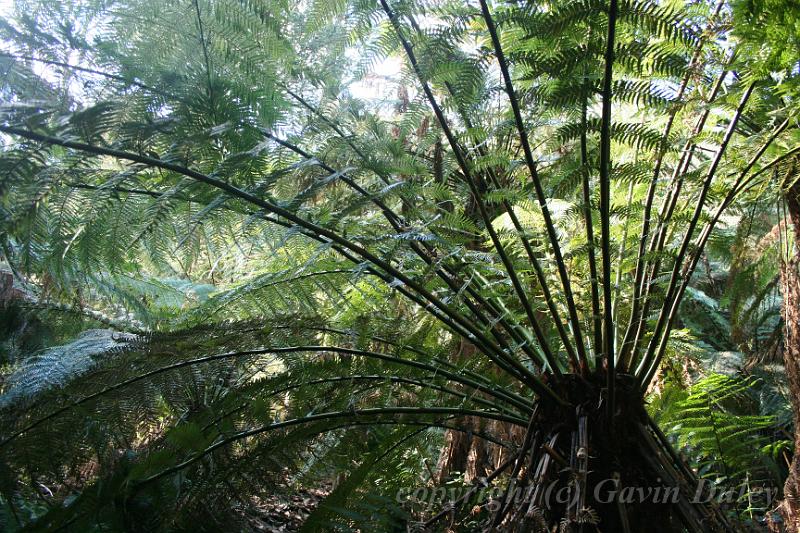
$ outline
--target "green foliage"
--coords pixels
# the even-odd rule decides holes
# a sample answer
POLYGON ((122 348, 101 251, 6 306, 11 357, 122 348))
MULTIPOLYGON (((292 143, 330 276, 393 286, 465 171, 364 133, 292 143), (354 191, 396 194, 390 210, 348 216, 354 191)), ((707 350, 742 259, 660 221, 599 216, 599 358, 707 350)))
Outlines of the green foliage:
POLYGON ((764 488, 775 490, 779 487, 786 464, 776 451, 787 448, 788 441, 780 437, 781 420, 776 416, 775 401, 786 405, 786 399, 776 394, 762 378, 711 374, 697 381, 685 390, 673 386, 663 391, 658 399, 659 408, 653 408, 661 425, 678 446, 691 460, 699 475, 729 490, 733 489, 745 498, 735 502, 735 509, 744 514, 767 512, 768 501, 762 501, 764 488))
MULTIPOLYGON (((37 528, 182 530, 242 527, 252 499, 345 475, 305 526, 387 531, 411 519, 398 508, 380 513, 400 487, 432 482, 420 459, 434 453, 443 429, 472 431, 469 416, 525 428, 537 404, 564 403, 563 374, 581 374, 585 382, 619 371, 644 392, 663 362, 763 344, 777 329, 775 247, 744 254, 756 234, 780 221, 768 192, 774 171, 794 176, 790 157, 798 139, 785 84, 797 74, 788 68, 779 84, 729 51, 749 48, 779 10, 738 4, 716 11, 708 2, 621 1, 615 13, 599 0, 476 6, 454 2, 184 0, 166 3, 149 0, 54 2, 18 0, 13 16, 0 23, 0 95, 0 243, 10 275, 32 288, 3 312, 4 347, 0 401, 0 524, 37 528), (718 273, 731 266, 724 292, 695 273, 707 242, 718 273), (42 322, 57 310, 73 318, 51 326, 50 338, 37 340, 38 325, 18 319, 16 306, 36 307, 31 316, 42 322), (752 236, 719 217, 753 205, 762 208, 752 236), (757 21, 749 34, 730 29, 745 12, 757 21), (380 79, 386 64, 402 64, 396 74, 380 79), (607 26, 615 19, 617 37, 609 44, 607 26)), ((740 480, 750 465, 739 438, 755 433, 773 453, 782 446, 765 435, 777 422, 742 405, 755 383, 711 376, 664 404, 664 415, 706 473, 740 480)), ((513 437, 481 434, 501 447, 519 444, 513 437)), ((766 64, 786 61, 785 53, 770 47, 766 64)))
POLYGON ((800 18, 797 1, 791 0, 769 0, 763 1, 739 0, 732 3, 735 26, 735 32, 741 35, 747 46, 748 57, 751 65, 759 69, 764 73, 778 77, 784 91, 796 94, 797 86, 792 80, 799 59, 798 50, 800 30, 800 18))

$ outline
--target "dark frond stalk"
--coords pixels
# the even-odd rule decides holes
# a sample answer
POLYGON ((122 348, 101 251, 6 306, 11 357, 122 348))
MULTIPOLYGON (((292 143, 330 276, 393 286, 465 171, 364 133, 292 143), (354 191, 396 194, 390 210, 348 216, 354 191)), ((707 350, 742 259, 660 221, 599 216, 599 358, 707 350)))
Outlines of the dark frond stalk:
POLYGON ((305 230, 307 235, 315 235, 319 241, 338 245, 334 248, 341 254, 343 249, 348 252, 347 257, 359 264, 354 255, 376 266, 384 272, 381 278, 390 283, 397 279, 414 292, 395 285, 394 288, 405 295, 415 295, 414 301, 430 312, 434 308, 439 311, 433 315, 438 318, 445 317, 447 326, 457 325, 455 331, 474 341, 491 360, 531 387, 539 394, 543 394, 560 403, 561 399, 535 375, 515 358, 485 336, 483 332, 461 314, 456 312, 404 273, 359 245, 334 232, 299 217, 293 213, 236 187, 229 183, 176 164, 129 152, 62 139, 10 126, 0 125, 1 132, 48 144, 60 146, 97 155, 104 155, 178 173, 216 188, 276 215, 305 230))
POLYGON ((590 169, 588 157, 588 140, 587 136, 588 122, 587 118, 588 108, 588 95, 584 95, 581 112, 580 153, 582 172, 582 190, 587 241, 590 272, 590 285, 591 295, 593 343, 595 358, 595 366, 597 370, 601 367, 602 341, 602 319, 600 307, 600 299, 598 281, 599 280, 595 250, 596 245, 593 226, 591 200, 590 169))
POLYGON ((607 367, 607 403, 609 422, 614 415, 615 403, 615 351, 614 347, 615 331, 612 314, 613 310, 611 286, 612 269, 611 264, 612 249, 610 239, 610 220, 611 114, 614 52, 618 0, 610 0, 608 15, 608 32, 605 56, 605 68, 602 95, 602 112, 600 138, 600 209, 603 298, 603 320, 604 324, 603 343, 603 354, 607 367))
MULTIPOLYGON (((364 163, 370 163, 366 155, 341 128, 301 96, 284 86, 287 93, 319 118, 341 138, 345 141, 364 163)), ((435 266, 437 274, 454 290, 458 291, 457 281, 453 279, 456 275, 452 270, 443 265, 439 267, 434 265, 432 250, 427 247, 421 248, 418 243, 413 242, 409 246, 430 266, 435 266), (446 272, 446 276, 441 272, 442 268, 446 272)), ((370 198, 382 211, 387 219, 395 230, 400 232, 406 224, 402 217, 377 201, 355 184, 347 184, 363 195, 370 198)), ((308 160, 311 156, 290 143, 268 134, 269 137, 279 144, 299 154, 308 160)), ((476 317, 487 325, 493 323, 484 317, 478 308, 467 302, 476 317)), ((468 287, 468 292, 477 300, 480 305, 489 305, 473 288, 468 287)), ((513 337, 516 331, 509 326, 503 317, 495 317, 513 337)), ((388 185, 391 181, 382 173, 378 173, 379 178, 388 185)), ((335 171, 323 163, 322 164, 330 173, 335 171)), ((523 339, 517 337, 517 342, 523 339)))
MULTIPOLYGON (((639 248, 637 254, 637 261, 634 274, 631 316, 620 349, 620 365, 624 372, 631 364, 630 358, 633 352, 635 331, 633 327, 638 327, 638 320, 641 315, 642 301, 647 298, 642 297, 644 277, 648 262, 646 254, 647 243, 650 237, 650 230, 652 210, 662 166, 668 148, 669 136, 672 130, 682 100, 695 70, 700 64, 703 49, 708 39, 703 38, 699 43, 690 61, 675 98, 676 104, 669 112, 657 151, 653 174, 646 195, 639 248)), ((707 25, 706 32, 710 29, 714 20, 719 16, 724 0, 719 0, 716 5, 707 25)))
MULTIPOLYGON (((340 127, 302 97, 289 89, 288 87, 284 87, 288 94, 300 103, 325 123, 341 138, 345 141, 364 163, 369 163, 367 156, 340 127)), ((460 280, 456 280, 457 274, 445 265, 438 266, 434 265, 433 250, 424 244, 413 242, 409 245, 428 265, 436 268, 436 273, 447 283, 449 287, 457 292, 460 290, 459 285, 460 280)), ((471 305, 470 301, 465 301, 479 320, 488 325, 494 322, 500 323, 517 342, 523 343, 524 339, 518 335, 514 327, 507 322, 502 313, 488 319, 484 316, 477 306, 471 305)), ((491 304, 487 301, 472 287, 468 286, 466 290, 475 300, 477 304, 492 309, 491 304)), ((377 173, 378 177, 386 184, 390 183, 389 179, 382 173, 377 173)), ((405 225, 401 217, 394 213, 398 224, 405 225)), ((402 203, 406 204, 405 200, 401 198, 402 203)), ((280 140, 274 139, 278 142, 282 144, 280 140)), ((395 229, 400 230, 392 224, 395 229)))
MULTIPOLYGON (((684 176, 690 166, 696 146, 691 138, 685 144, 670 180, 671 186, 662 204, 659 215, 658 222, 642 262, 643 273, 638 289, 638 299, 634 301, 634 308, 629 323, 624 342, 624 363, 627 368, 636 362, 644 335, 651 301, 649 295, 661 267, 661 258, 657 257, 651 261, 646 258, 664 250, 670 222, 682 190, 684 176)), ((721 89, 728 70, 722 70, 707 100, 708 105, 698 118, 692 133, 692 138, 701 134, 710 114, 710 104, 715 100, 721 89)), ((644 238, 640 244, 640 251, 645 243, 644 238)))
MULTIPOLYGON (((326 276, 336 274, 354 274, 354 269, 329 269, 327 270, 323 270, 294 275, 284 279, 280 279, 263 284, 258 288, 263 289, 301 280, 313 278, 320 276, 326 276)), ((224 302, 208 313, 207 317, 213 317, 226 308, 224 302)))
POLYGON ((663 204, 659 217, 659 222, 654 234, 649 251, 651 253, 659 251, 663 249, 671 218, 677 205, 684 182, 685 175, 689 170, 698 146, 694 142, 694 138, 702 133, 704 129, 711 110, 710 106, 720 93, 727 75, 729 71, 723 70, 720 74, 708 98, 708 106, 700 116, 692 133, 692 138, 685 145, 681 153, 681 157, 676 166, 671 179, 672 186, 663 204))
POLYGON ((193 0, 193 5, 195 9, 199 34, 199 39, 203 55, 206 73, 208 88, 207 88, 209 100, 212 108, 212 113, 216 121, 213 103, 214 97, 211 65, 201 13, 199 4, 199 0, 193 0))
POLYGON ((0 441, 0 449, 23 434, 68 411, 113 392, 164 373, 183 368, 227 359, 259 355, 274 354, 326 352, 359 357, 366 357, 430 372, 434 376, 438 375, 511 404, 526 413, 531 413, 533 408, 529 401, 506 392, 500 388, 475 381, 457 372, 453 372, 422 362, 370 351, 333 346, 292 346, 243 351, 227 352, 183 361, 151 370, 105 388, 66 405, 31 423, 0 441))
MULTIPOLYGON (((548 307, 549 312, 560 338, 571 361, 578 361, 578 357, 558 311, 554 297, 551 291, 541 264, 537 258, 528 238, 525 235, 525 231, 516 214, 507 200, 503 200, 502 205, 516 231, 525 251, 527 257, 533 268, 542 291, 542 295, 548 307)), ((494 178, 493 183, 495 187, 499 187, 498 179, 494 178)))
MULTIPOLYGON (((627 241, 629 236, 630 224, 630 217, 626 217, 623 226, 623 232, 617 252, 617 259, 616 272, 613 286, 614 292, 614 298, 613 319, 615 326, 615 347, 619 349, 619 340, 620 330, 618 322, 619 311, 623 270, 623 263, 627 250, 627 241)), ((629 185, 626 200, 626 212, 629 212, 633 204, 633 199, 635 184, 633 180, 629 185)), ((617 361, 617 372, 623 372, 619 359, 617 361)), ((638 149, 636 155, 636 161, 638 164, 638 149)))
POLYGON ((470 171, 470 167, 451 129, 447 120, 418 64, 414 51, 405 36, 394 12, 385 0, 380 0, 381 6, 389 19, 412 67, 434 112, 445 135, 474 198, 488 233, 509 277, 519 300, 533 329, 545 358, 553 373, 560 374, 561 369, 533 312, 532 308, 511 261, 494 228, 483 203, 482 196, 476 186, 470 171))
POLYGON ((227 446, 235 442, 268 432, 304 424, 330 420, 368 418, 389 415, 412 418, 410 417, 429 415, 468 416, 500 421, 523 426, 527 421, 518 418, 494 412, 448 407, 382 407, 321 413, 275 423, 239 432, 219 440, 201 452, 178 464, 135 483, 133 487, 138 488, 156 481, 164 477, 178 472, 194 464, 216 450, 227 446))
MULTIPOLYGON (((711 218, 702 229, 694 245, 688 264, 684 268, 682 274, 682 280, 677 290, 667 323, 671 324, 677 314, 679 306, 683 296, 696 269, 703 251, 713 230, 723 213, 738 195, 742 189, 741 185, 752 168, 760 159, 772 143, 785 129, 789 124, 789 119, 786 119, 776 128, 767 140, 757 151, 742 171, 729 192, 717 208, 711 218)), ((664 354, 668 338, 660 344, 655 366, 656 371, 664 354)), ((648 384, 652 377, 643 382, 648 384)), ((770 166, 766 165, 759 173, 770 166)), ((665 337, 670 333, 666 331, 665 337)))
MULTIPOLYGON (((493 402, 477 395, 469 395, 451 388, 426 381, 399 376, 389 375, 366 375, 356 374, 309 380, 292 384, 270 391, 266 397, 274 397, 294 390, 321 385, 343 383, 368 382, 378 382, 366 388, 366 390, 372 390, 386 383, 411 385, 425 389, 435 390, 461 399, 463 404, 467 402, 473 402, 509 415, 521 417, 525 415, 511 411, 505 406, 493 402)), ((251 403, 249 402, 241 405, 220 415, 205 425, 204 430, 212 427, 233 415, 244 410, 251 403)))
MULTIPOLYGON (((430 361, 447 368, 454 372, 468 377, 480 384, 490 387, 494 387, 494 383, 489 380, 484 376, 459 366, 448 360, 434 357, 430 361)), ((386 344, 424 357, 429 357, 428 353, 413 346, 398 343, 380 336, 370 335, 371 340, 382 344, 386 344)), ((517 405, 526 405, 529 410, 532 404, 530 400, 505 389, 497 389, 495 393, 506 398, 512 398, 521 403, 517 405)), ((335 334, 343 336, 351 336, 354 332, 339 329, 321 326, 308 328, 315 331, 335 334)), ((290 326, 276 327, 276 329, 294 329, 290 326)))
POLYGON ((695 229, 702 214, 707 194, 720 163, 746 105, 755 88, 755 84, 750 84, 744 92, 736 111, 728 127, 724 137, 705 179, 693 214, 675 261, 662 308, 646 353, 636 372, 642 387, 646 387, 657 370, 666 348, 675 314, 681 300, 682 294, 678 294, 678 283, 681 277, 681 270, 684 269, 684 274, 688 274, 684 267, 684 261, 695 229))
MULTIPOLYGON (((533 267, 539 286, 553 322, 566 351, 571 361, 577 360, 577 356, 571 340, 562 320, 553 295, 540 262, 536 256, 524 229, 512 206, 507 200, 503 198, 501 205, 508 216, 524 249, 529 262, 533 267)), ((486 169, 493 186, 499 190, 500 182, 495 173, 490 169, 486 169)), ((460 108, 460 113, 468 129, 472 132, 473 128, 471 120, 464 110, 460 108)), ((481 156, 487 155, 483 145, 479 143, 476 147, 481 156)), ((447 86, 451 95, 455 95, 448 81, 447 86)))
MULTIPOLYGON (((529 262, 533 268, 553 322, 570 360, 577 360, 576 353, 557 308, 543 269, 526 235, 523 227, 509 202, 503 198, 501 205, 508 216, 524 249, 529 262)), ((456 100, 458 112, 475 144, 475 148, 480 156, 486 156, 487 153, 483 143, 477 142, 473 132, 474 126, 468 112, 456 97, 456 92, 449 81, 445 81, 444 84, 450 96, 456 100)), ((493 186, 498 189, 500 188, 500 181, 495 173, 491 168, 487 168, 486 172, 493 186)), ((412 27, 418 34, 422 34, 422 30, 412 15, 408 14, 406 16, 412 27)))
MULTIPOLYGON (((525 369, 527 374, 521 373, 518 369, 521 364, 508 352, 496 352, 488 351, 475 337, 471 332, 442 313, 439 309, 432 307, 415 293, 401 286, 392 287, 401 294, 418 305, 455 332, 482 349, 484 354, 501 369, 517 380, 531 387, 537 394, 554 399, 558 404, 564 401, 538 378, 525 369)), ((369 266, 366 270, 379 278, 389 285, 394 281, 392 277, 369 266)), ((347 250, 334 245, 333 249, 355 264, 360 264, 360 261, 347 250)), ((314 235, 306 235, 312 238, 314 235)), ((321 239, 320 242, 327 242, 321 239)))
MULTIPOLYGON (((553 322, 570 360, 577 360, 576 354, 553 297, 543 269, 526 235, 523 227, 509 202, 503 198, 501 205, 508 216, 524 249, 529 262, 533 267, 546 304, 553 322)), ((472 121, 463 106, 459 104, 458 111, 468 130, 472 132, 474 128, 472 121)), ((486 171, 493 186, 499 190, 500 182, 495 173, 490 167, 486 171)), ((475 147, 480 156, 485 156, 487 153, 482 143, 477 143, 475 147)), ((455 98, 456 94, 450 82, 444 82, 450 95, 455 98)), ((417 32, 421 32, 413 17, 408 17, 417 32)))
MULTIPOLYGON (((512 224, 522 244, 529 262, 533 266, 536 277, 542 291, 542 295, 548 308, 551 317, 569 358, 571 362, 579 361, 576 351, 561 318, 553 295, 551 291, 541 264, 537 258, 528 238, 525 235, 525 231, 522 225, 512 207, 507 200, 503 200, 502 205, 512 224)), ((499 188, 499 183, 495 178, 493 181, 495 186, 499 188)))
MULTIPOLYGON (((369 199, 379 209, 395 231, 402 232, 406 225, 401 216, 391 209, 381 200, 359 185, 345 173, 340 173, 340 179, 352 189, 365 198, 369 199)), ((276 136, 266 130, 261 133, 279 145, 286 148, 299 155, 303 158, 310 161, 315 161, 321 168, 335 175, 338 171, 318 158, 316 158, 296 145, 276 136)))
MULTIPOLYGON (((514 340, 522 345, 523 351, 534 360, 540 357, 528 346, 526 341, 504 317, 502 312, 496 311, 473 287, 468 287, 468 294, 477 300, 478 305, 464 297, 465 303, 476 318, 488 328, 497 342, 504 350, 513 351, 497 328, 497 324, 501 325, 514 340), (488 318, 478 306, 483 305, 498 315, 488 318)), ((427 265, 433 268, 438 277, 444 281, 450 289, 457 293, 461 291, 459 283, 464 281, 455 279, 456 275, 452 270, 444 265, 436 265, 432 250, 411 240, 410 247, 427 265)), ((401 233, 406 230, 407 225, 401 216, 392 210, 383 202, 367 191, 342 172, 341 178, 348 186, 362 196, 368 199, 379 208, 386 219, 395 231, 401 233)), ((278 144, 294 152, 307 160, 315 160, 324 169, 333 174, 337 171, 319 159, 314 157, 297 146, 268 132, 262 133, 278 144)))
MULTIPOLYGON (((367 162, 369 161, 366 155, 353 141, 350 135, 347 135, 336 123, 329 119, 314 106, 301 96, 290 89, 285 85, 281 84, 284 90, 294 99, 320 119, 338 135, 342 139, 343 139, 362 161, 367 162)), ((379 176, 387 183, 384 176, 379 176)))
MULTIPOLYGON (((551 317, 569 358, 573 361, 578 361, 577 355, 572 342, 562 320, 553 295, 540 262, 537 258, 523 227, 512 206, 507 200, 503 199, 501 203, 503 209, 508 216, 524 249, 529 262, 533 268, 551 317)), ((499 179, 491 169, 486 169, 494 188, 500 189, 499 179)), ((462 116, 468 128, 472 130, 473 126, 467 115, 462 110, 462 116)), ((476 147, 480 155, 487 154, 481 144, 476 147)))
MULTIPOLYGON (((763 145, 759 148, 739 174, 732 187, 711 218, 706 224, 702 230, 694 246, 694 253, 692 259, 692 264, 689 268, 689 276, 685 277, 682 284, 686 286, 696 266, 700 256, 700 252, 703 250, 712 231, 724 211, 733 201, 743 189, 743 185, 748 181, 746 178, 750 171, 761 158, 768 148, 775 140, 788 126, 791 120, 788 117, 773 131, 763 145)), ((760 169, 754 176, 759 175, 772 166, 771 162, 760 169)))
POLYGON ((20 54, 16 54, 0 51, 0 57, 5 57, 16 60, 34 62, 58 67, 70 70, 104 77, 108 79, 118 81, 133 86, 138 87, 152 93, 162 96, 171 96, 163 91, 136 80, 115 74, 59 61, 51 60, 20 54))
POLYGON ((748 178, 742 181, 735 190, 734 196, 751 189, 754 186, 758 184, 754 179, 771 169, 775 169, 775 167, 788 159, 800 153, 800 146, 796 146, 796 147, 777 157, 762 167, 748 178))
POLYGON ((571 324, 577 347, 579 360, 572 361, 576 371, 585 371, 587 367, 587 357, 580 324, 568 274, 566 270, 566 264, 562 255, 557 234, 546 201, 546 197, 536 167, 528 137, 505 56, 503 52, 495 24, 485 0, 480 0, 482 14, 491 37, 495 54, 504 80, 505 88, 514 115, 515 123, 527 166, 533 183, 559 273, 565 296, 571 324))
MULTIPOLYGON (((531 386, 536 393, 550 398, 559 403, 563 401, 557 396, 535 376, 532 380, 526 376, 522 375, 507 361, 510 356, 506 353, 484 352, 487 357, 500 368, 516 379, 531 386)), ((402 295, 418 305, 459 335, 467 339, 474 338, 473 334, 454 321, 413 292, 400 285, 396 285, 392 288, 402 295)), ((332 249, 354 264, 358 265, 363 262, 348 250, 337 244, 331 244, 332 249)), ((391 276, 373 267, 367 266, 366 271, 382 280, 388 285, 392 284, 394 280, 391 276)), ((290 229, 297 229, 294 225, 279 218, 261 214, 260 218, 271 223, 290 229)), ((300 233, 313 240, 330 245, 330 242, 314 232, 301 228, 300 233)), ((481 347, 481 343, 475 342, 476 346, 481 347)))

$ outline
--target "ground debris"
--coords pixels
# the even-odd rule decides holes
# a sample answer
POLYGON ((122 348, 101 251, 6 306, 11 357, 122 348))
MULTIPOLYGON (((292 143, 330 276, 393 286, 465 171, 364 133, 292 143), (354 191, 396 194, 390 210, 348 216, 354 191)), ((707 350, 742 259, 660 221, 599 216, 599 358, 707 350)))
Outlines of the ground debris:
POLYGON ((330 492, 330 487, 321 487, 319 488, 307 488, 288 489, 284 492, 271 495, 267 497, 256 497, 251 500, 251 505, 242 510, 245 523, 251 531, 284 532, 298 531, 309 515, 330 492))

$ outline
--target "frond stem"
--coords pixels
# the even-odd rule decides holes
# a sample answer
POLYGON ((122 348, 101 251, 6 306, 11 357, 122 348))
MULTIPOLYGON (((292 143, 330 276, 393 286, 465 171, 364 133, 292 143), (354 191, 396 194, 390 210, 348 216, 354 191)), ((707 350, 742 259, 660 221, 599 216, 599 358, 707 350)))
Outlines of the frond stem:
POLYGON ((600 185, 601 258, 602 262, 603 312, 604 333, 603 338, 603 354, 607 367, 607 405, 609 422, 613 419, 615 407, 615 363, 616 357, 614 344, 615 336, 615 326, 613 322, 613 309, 611 281, 612 275, 611 257, 612 251, 610 232, 611 140, 611 122, 614 51, 618 5, 618 0, 610 0, 608 12, 608 33, 606 46, 604 79, 602 93, 602 112, 600 138, 600 167, 599 171, 600 185))
POLYGON ((405 37, 395 14, 385 0, 379 0, 394 29, 410 63, 436 116, 440 126, 452 149, 458 164, 465 178, 477 205, 487 231, 506 271, 523 308, 533 329, 545 358, 553 373, 560 375, 561 369, 550 348, 545 335, 536 319, 529 301, 516 273, 516 271, 501 242, 486 211, 482 198, 471 176, 470 168, 457 140, 450 128, 446 118, 422 72, 410 43, 405 37))
POLYGON ((587 358, 579 320, 569 277, 564 259, 560 248, 559 241, 546 201, 546 197, 536 167, 526 130, 506 59, 501 45, 494 21, 491 16, 486 0, 480 0, 481 10, 493 43, 495 54, 504 80, 506 92, 513 112, 515 123, 527 166, 532 179, 550 243, 552 248, 567 302, 567 306, 578 352, 578 359, 572 361, 576 371, 585 370, 587 363, 587 358))
POLYGON ((500 421, 524 426, 528 421, 514 417, 492 412, 448 407, 383 407, 321 413, 275 423, 239 432, 224 438, 213 444, 201 452, 175 466, 171 467, 135 483, 135 487, 140 487, 158 480, 168 475, 176 473, 194 464, 216 450, 238 441, 264 433, 308 423, 346 418, 368 417, 389 415, 406 416, 432 415, 469 416, 500 421))
MULTIPOLYGON (((744 92, 736 111, 728 127, 724 137, 705 179, 694 212, 675 260, 673 269, 659 317, 645 356, 636 371, 640 386, 646 386, 654 375, 663 356, 669 337, 676 310, 680 303, 682 294, 677 294, 678 284, 681 274, 681 269, 688 266, 684 262, 694 231, 701 216, 707 194, 718 167, 733 135, 741 115, 755 87, 755 83, 751 83, 744 92)), ((683 273, 688 275, 688 270, 683 273)))
MULTIPOLYGON (((105 155, 119 159, 127 160, 175 172, 224 191, 289 221, 302 228, 353 253, 383 270, 390 279, 394 278, 412 289, 425 303, 423 307, 433 306, 454 323, 480 346, 486 355, 495 361, 502 360, 530 386, 539 393, 549 396, 560 403, 561 399, 535 375, 515 358, 489 339, 469 321, 404 273, 359 245, 330 230, 308 221, 287 210, 221 180, 170 162, 116 149, 97 146, 50 136, 15 127, 0 125, 0 132, 6 133, 37 141, 99 155, 105 155)), ((407 294, 411 291, 400 292, 407 294)))

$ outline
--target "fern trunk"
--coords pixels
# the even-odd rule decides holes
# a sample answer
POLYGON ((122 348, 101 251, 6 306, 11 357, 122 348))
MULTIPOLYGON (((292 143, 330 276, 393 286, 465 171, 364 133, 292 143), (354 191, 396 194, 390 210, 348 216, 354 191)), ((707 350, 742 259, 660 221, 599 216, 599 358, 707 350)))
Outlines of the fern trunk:
MULTIPOLYGON (((504 488, 489 508, 493 511, 481 527, 485 531, 502 531, 511 533, 564 531, 665 532, 720 532, 737 531, 692 471, 674 450, 664 435, 648 415, 632 375, 617 375, 616 389, 618 398, 611 428, 606 417, 605 382, 599 375, 588 379, 574 375, 563 375, 557 386, 575 408, 543 402, 533 415, 525 439, 512 463, 504 462, 498 470, 510 474, 504 488)), ((456 507, 478 509, 472 505, 486 503, 465 498, 456 507)), ((449 508, 427 522, 427 527, 452 512, 449 508)), ((496 471, 488 476, 489 481, 498 475, 496 471)))

